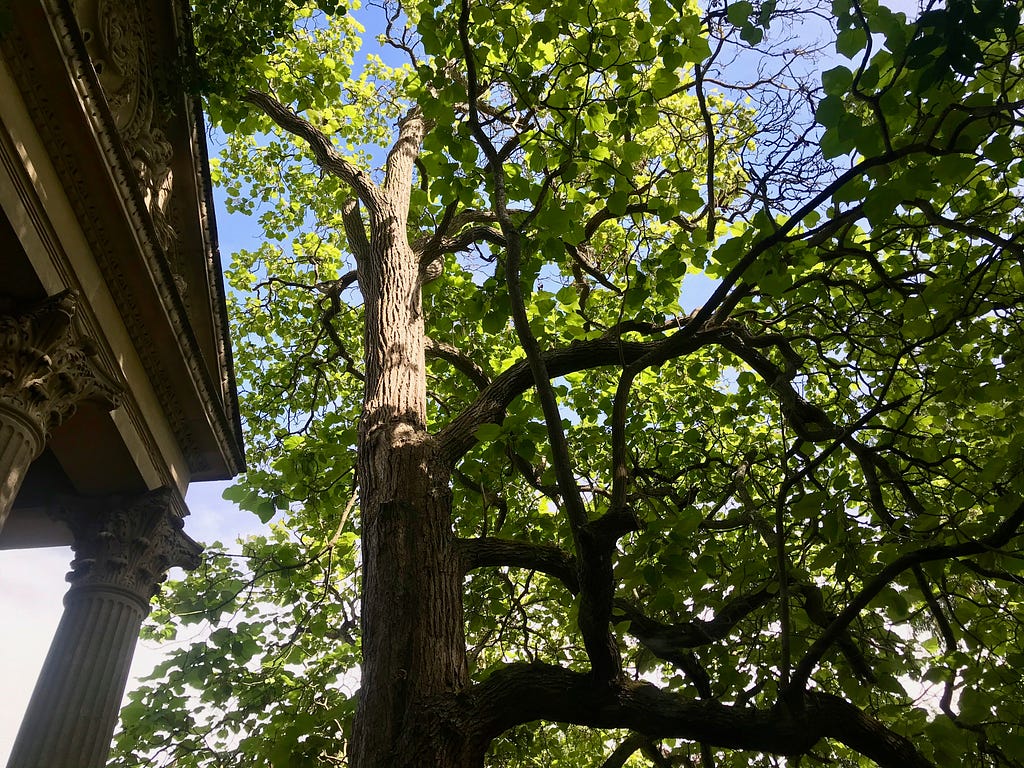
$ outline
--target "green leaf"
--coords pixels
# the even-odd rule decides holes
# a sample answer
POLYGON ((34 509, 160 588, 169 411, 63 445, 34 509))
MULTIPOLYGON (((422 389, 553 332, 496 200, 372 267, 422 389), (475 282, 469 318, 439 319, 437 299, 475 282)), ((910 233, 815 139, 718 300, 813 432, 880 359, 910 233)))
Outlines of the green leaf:
POLYGON ((628 193, 624 191, 616 191, 611 194, 607 201, 607 208, 610 214, 614 216, 621 216, 626 213, 629 197, 628 193))
POLYGON ((1015 150, 1011 142, 1010 137, 1004 134, 998 134, 984 147, 983 152, 986 158, 995 163, 1007 163, 1014 159, 1018 154, 1015 150))
POLYGON ((753 12, 753 5, 745 0, 741 0, 738 2, 733 2, 728 5, 727 12, 727 17, 732 24, 738 27, 743 26, 748 20, 753 12))
POLYGON ((867 43, 867 36, 863 29, 856 27, 841 31, 837 37, 836 42, 836 49, 839 54, 851 59, 855 57, 860 51, 864 49, 867 43))
POLYGON ((267 523, 273 518, 277 510, 272 500, 262 498, 253 510, 263 523, 267 523))
MULTIPOLYGON (((853 81, 853 75, 847 67, 838 66, 822 73, 822 83, 825 93, 830 96, 841 97, 845 95, 851 86, 853 81)), ((822 122, 822 118, 818 117, 819 122, 822 122)))
POLYGON ((818 123, 827 128, 838 125, 839 121, 846 112, 846 109, 842 99, 837 96, 829 95, 819 103, 815 113, 815 117, 818 123))
POLYGON ((762 29, 751 24, 745 24, 741 30, 741 39, 750 44, 751 45, 758 45, 763 40, 764 34, 762 29))
POLYGON ((502 436, 503 432, 502 425, 490 423, 486 423, 479 426, 474 433, 475 438, 480 442, 492 442, 498 439, 502 436))

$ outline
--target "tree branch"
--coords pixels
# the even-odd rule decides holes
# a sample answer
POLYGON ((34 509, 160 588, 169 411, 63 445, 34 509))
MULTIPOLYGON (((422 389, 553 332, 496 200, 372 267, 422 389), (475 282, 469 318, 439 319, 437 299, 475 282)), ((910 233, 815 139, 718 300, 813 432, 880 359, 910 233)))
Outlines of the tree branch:
POLYGON ((911 203, 922 211, 928 221, 932 224, 965 234, 973 238, 977 238, 985 241, 996 247, 1010 252, 1018 259, 1024 258, 1024 248, 1018 243, 1000 236, 981 226, 962 222, 941 216, 931 202, 924 199, 914 199, 911 203))
POLYGON ((647 367, 659 364, 677 354, 677 347, 685 346, 692 335, 701 329, 713 317, 719 314, 719 309, 750 267, 763 255, 786 240, 789 234, 811 213, 816 210, 847 184, 861 177, 874 168, 885 166, 916 154, 937 157, 961 153, 939 148, 925 142, 918 142, 874 157, 863 159, 837 177, 805 203, 769 234, 753 243, 747 252, 723 278, 706 302, 688 320, 687 324, 670 338, 670 342, 636 365, 647 367))
POLYGON ((675 657, 683 651, 709 645, 727 637, 739 621, 770 602, 774 596, 766 588, 750 594, 733 597, 727 601, 711 620, 696 620, 669 625, 651 619, 625 601, 617 600, 616 607, 630 622, 629 632, 658 657, 676 664, 675 657))
POLYGON ((383 187, 389 197, 403 207, 405 214, 399 217, 401 221, 406 221, 409 202, 409 194, 412 184, 412 173, 428 126, 418 107, 413 107, 399 122, 399 136, 387 155, 385 163, 385 176, 383 187))
POLYGON ((350 186, 363 203, 372 209, 378 202, 379 190, 368 175, 337 152, 329 137, 319 130, 312 124, 284 105, 271 95, 249 87, 241 96, 242 100, 254 105, 262 111, 283 129, 304 140, 309 144, 318 165, 325 171, 337 177, 350 186))
MULTIPOLYGON (((450 466, 475 444, 474 432, 483 423, 499 423, 507 406, 533 385, 533 376, 527 361, 520 361, 507 369, 494 379, 467 408, 437 435, 435 442, 438 458, 450 466)), ((571 373, 605 366, 627 364, 659 349, 668 339, 645 342, 632 342, 604 338, 577 342, 562 348, 542 352, 548 377, 560 377, 571 373)), ((689 344, 679 350, 678 355, 685 354, 713 341, 718 332, 710 331, 691 336, 689 344)))
POLYGON ((553 577, 561 581, 571 593, 575 594, 580 590, 575 557, 555 545, 541 544, 520 540, 491 537, 481 537, 466 539, 456 539, 456 545, 461 558, 464 572, 484 567, 504 566, 534 570, 553 577))
POLYGON ((530 327, 520 277, 522 250, 521 233, 510 217, 502 159, 481 123, 478 106, 480 92, 474 50, 469 37, 469 0, 461 0, 458 30, 466 72, 469 124, 474 137, 487 159, 492 182, 491 204, 506 242, 505 279, 515 331, 526 357, 546 425, 553 467, 568 523, 577 549, 581 591, 578 623, 587 653, 596 672, 609 681, 621 672, 621 658, 610 627, 613 586, 610 544, 584 530, 589 518, 578 485, 558 402, 540 346, 530 327))
POLYGON ((472 381, 479 389, 484 390, 491 382, 483 368, 453 345, 425 337, 425 349, 427 354, 446 361, 472 381))
POLYGON ((647 741, 646 737, 638 733, 631 733, 614 749, 610 755, 601 762, 599 768, 623 768, 626 762, 632 755, 643 747, 647 741))
POLYGON ((830 737, 874 761, 883 768, 933 768, 912 743, 842 698, 820 693, 809 694, 801 711, 793 712, 782 706, 767 710, 687 698, 642 681, 618 679, 611 686, 596 683, 591 675, 545 664, 514 664, 493 673, 487 680, 471 688, 465 706, 475 724, 477 741, 484 745, 507 729, 538 719, 601 728, 628 728, 656 738, 676 738, 705 743, 717 747, 793 756, 805 754, 822 739, 830 737))
POLYGON ((908 553, 891 562, 867 583, 812 645, 795 669, 787 694, 797 694, 804 690, 812 672, 828 650, 843 634, 864 608, 890 583, 904 571, 922 563, 951 559, 980 554, 1003 546, 1018 534, 1019 528, 1024 522, 1024 503, 1021 503, 990 535, 981 539, 955 544, 929 546, 908 553))

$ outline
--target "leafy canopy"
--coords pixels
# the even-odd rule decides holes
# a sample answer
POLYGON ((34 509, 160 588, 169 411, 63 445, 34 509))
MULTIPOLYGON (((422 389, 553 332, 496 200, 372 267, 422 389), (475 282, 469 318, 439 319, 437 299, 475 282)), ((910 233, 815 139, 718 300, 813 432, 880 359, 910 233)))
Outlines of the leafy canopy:
MULTIPOLYGON (((482 386, 506 380, 526 356, 513 322, 499 201, 523 239, 519 283, 530 333, 548 354, 573 478, 590 520, 613 512, 633 520, 614 549, 611 621, 626 671, 680 696, 771 709, 805 686, 840 697, 907 739, 937 765, 1024 765, 1022 555, 1017 534, 1024 513, 1021 192, 1021 4, 979 0, 930 5, 916 20, 872 0, 812 4, 510 0, 359 9, 356 4, 205 1, 194 14, 209 115, 227 136, 213 172, 230 209, 258 221, 262 245, 233 254, 231 322, 252 469, 225 495, 272 526, 232 549, 213 543, 203 569, 169 586, 147 625, 150 635, 186 640, 208 624, 210 637, 178 646, 124 709, 116 765, 343 765, 358 678, 359 517, 353 477, 361 392, 362 304, 342 217, 349 188, 246 96, 248 88, 270 94, 328 137, 336 152, 375 179, 398 120, 415 106, 428 122, 409 217, 409 240, 444 269, 424 287, 431 431, 442 436, 470 424, 474 438, 452 473, 454 530, 466 541, 530 542, 499 568, 482 558, 465 576, 465 617, 472 678, 479 682, 519 660, 586 669, 573 536, 539 395, 524 386, 493 419, 473 421, 482 386), (362 19, 380 31, 379 47, 361 59, 362 19)), ((636 765, 769 765, 764 755, 545 722, 507 731, 490 746, 492 765, 599 765, 610 754, 636 765)), ((816 759, 859 765, 855 747, 827 740, 808 748, 816 759)))

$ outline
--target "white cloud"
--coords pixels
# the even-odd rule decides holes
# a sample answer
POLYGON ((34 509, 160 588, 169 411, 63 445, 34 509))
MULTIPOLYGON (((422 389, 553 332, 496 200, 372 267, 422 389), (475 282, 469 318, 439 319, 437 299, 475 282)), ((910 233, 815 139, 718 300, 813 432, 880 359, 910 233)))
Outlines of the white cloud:
POLYGON ((0 678, 3 682, 4 694, 0 699, 0 766, 6 763, 37 677, 63 611, 62 600, 68 586, 64 578, 69 569, 72 553, 69 547, 45 549, 0 551, 0 629, 0 678))

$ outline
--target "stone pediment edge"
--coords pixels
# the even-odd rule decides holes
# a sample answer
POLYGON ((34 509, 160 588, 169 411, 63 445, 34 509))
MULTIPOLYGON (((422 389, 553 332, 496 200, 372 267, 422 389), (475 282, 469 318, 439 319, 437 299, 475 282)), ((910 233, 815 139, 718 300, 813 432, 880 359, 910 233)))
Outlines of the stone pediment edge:
MULTIPOLYGON (((100 151, 104 157, 140 247, 141 254, 166 317, 173 330, 196 396, 200 401, 229 475, 244 470, 244 456, 240 436, 229 355, 219 362, 226 379, 218 386, 206 367, 168 261, 158 243, 154 225, 132 173, 130 163, 90 61, 70 4, 65 0, 39 0, 49 19, 53 36, 90 121, 100 151)), ((70 199, 110 289, 120 307, 130 334, 184 452, 196 465, 189 468, 200 476, 213 470, 203 462, 199 438, 183 416, 185 410, 169 374, 165 360, 148 334, 125 274, 115 259, 104 257, 103 244, 109 240, 98 217, 88 209, 90 191, 85 180, 75 173, 73 155, 61 138, 61 129, 46 90, 37 86, 40 78, 33 76, 33 61, 17 49, 17 30, 0 39, 0 45, 17 55, 6 57, 40 133, 50 148, 51 160, 63 180, 70 199)), ((226 322, 221 322, 216 330, 227 350, 226 322)), ((224 318, 223 307, 214 307, 214 317, 224 318)), ((224 287, 216 286, 214 296, 221 301, 224 287)), ((208 201, 203 201, 208 215, 212 213, 208 201)))
MULTIPOLYGON (((224 376, 222 383, 225 395, 225 407, 239 446, 245 446, 237 397, 237 385, 234 373, 233 355, 226 306, 227 300, 216 225, 215 206, 211 179, 208 147, 204 139, 206 127, 200 97, 188 97, 189 120, 197 137, 195 159, 197 167, 196 175, 201 195, 201 218, 208 249, 210 290, 213 300, 211 309, 215 327, 221 366, 224 376)), ((191 29, 186 25, 187 40, 191 42, 191 29)), ((192 49, 189 42, 189 54, 192 49)))

